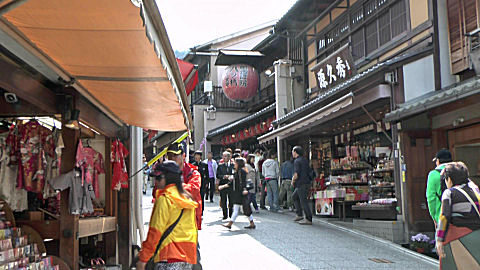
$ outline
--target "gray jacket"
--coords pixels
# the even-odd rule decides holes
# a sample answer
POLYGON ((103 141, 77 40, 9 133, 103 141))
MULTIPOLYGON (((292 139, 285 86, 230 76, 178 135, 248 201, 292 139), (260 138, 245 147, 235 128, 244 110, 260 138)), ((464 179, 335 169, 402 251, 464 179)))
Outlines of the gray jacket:
POLYGON ((278 164, 275 160, 271 159, 268 159, 263 163, 262 168, 262 175, 266 178, 274 178, 278 179, 279 172, 279 168, 278 164))

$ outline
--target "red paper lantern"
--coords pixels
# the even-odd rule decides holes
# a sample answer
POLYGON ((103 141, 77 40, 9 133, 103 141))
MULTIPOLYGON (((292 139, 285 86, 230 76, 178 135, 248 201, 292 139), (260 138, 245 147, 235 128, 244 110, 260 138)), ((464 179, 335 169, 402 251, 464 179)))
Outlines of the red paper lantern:
POLYGON ((259 82, 257 71, 252 67, 248 65, 242 64, 235 64, 227 67, 223 75, 222 81, 222 85, 223 91, 227 97, 231 100, 238 101, 247 101, 253 98, 257 93, 259 82))
POLYGON ((256 134, 255 127, 253 126, 251 126, 248 128, 248 132, 250 136, 255 136, 256 134))

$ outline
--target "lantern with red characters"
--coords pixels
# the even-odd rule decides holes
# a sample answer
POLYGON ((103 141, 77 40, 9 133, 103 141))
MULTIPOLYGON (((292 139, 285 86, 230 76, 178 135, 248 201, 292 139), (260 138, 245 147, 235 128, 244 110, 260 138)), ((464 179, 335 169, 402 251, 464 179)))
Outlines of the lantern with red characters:
POLYGON ((252 67, 248 65, 242 64, 237 64, 228 66, 224 72, 222 80, 222 85, 223 91, 227 97, 231 100, 236 101, 248 101, 254 97, 257 93, 259 82, 258 74, 256 70, 252 67))

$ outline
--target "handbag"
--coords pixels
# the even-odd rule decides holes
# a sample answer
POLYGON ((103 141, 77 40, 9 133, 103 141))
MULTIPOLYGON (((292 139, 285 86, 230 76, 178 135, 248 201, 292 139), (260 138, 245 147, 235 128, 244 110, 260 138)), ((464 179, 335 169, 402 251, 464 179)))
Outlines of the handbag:
MULTIPOLYGON (((182 209, 180 214, 176 221, 171 225, 169 226, 161 237, 157 245, 156 249, 154 253, 147 263, 145 267, 145 270, 154 270, 155 268, 154 258, 158 251, 162 243, 166 238, 171 233, 178 223, 183 215, 184 209, 182 209)), ((137 263, 139 259, 137 255, 133 263, 134 268, 135 266, 136 268, 136 261, 137 263)))
POLYGON ((247 179, 246 182, 246 188, 247 190, 251 190, 254 189, 254 184, 252 180, 251 179, 247 179))

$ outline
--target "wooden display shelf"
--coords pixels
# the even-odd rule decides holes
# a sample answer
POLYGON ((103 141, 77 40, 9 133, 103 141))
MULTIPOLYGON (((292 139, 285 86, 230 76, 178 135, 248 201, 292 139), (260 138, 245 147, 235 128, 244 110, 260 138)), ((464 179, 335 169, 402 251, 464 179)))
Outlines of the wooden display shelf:
POLYGON ((392 172, 395 170, 392 168, 391 169, 387 169, 375 170, 371 172, 373 173, 383 173, 388 172, 392 172))
POLYGON ((371 167, 359 167, 355 168, 351 168, 347 169, 342 168, 330 169, 332 171, 351 171, 366 170, 371 169, 371 167))
POLYGON ((79 238, 95 235, 116 231, 117 221, 116 217, 93 217, 89 218, 84 218, 79 220, 79 238))
POLYGON ((59 239, 60 237, 60 222, 57 220, 47 220, 39 221, 21 220, 17 220, 17 224, 18 226, 25 225, 29 226, 36 230, 40 235, 43 239, 59 239))

